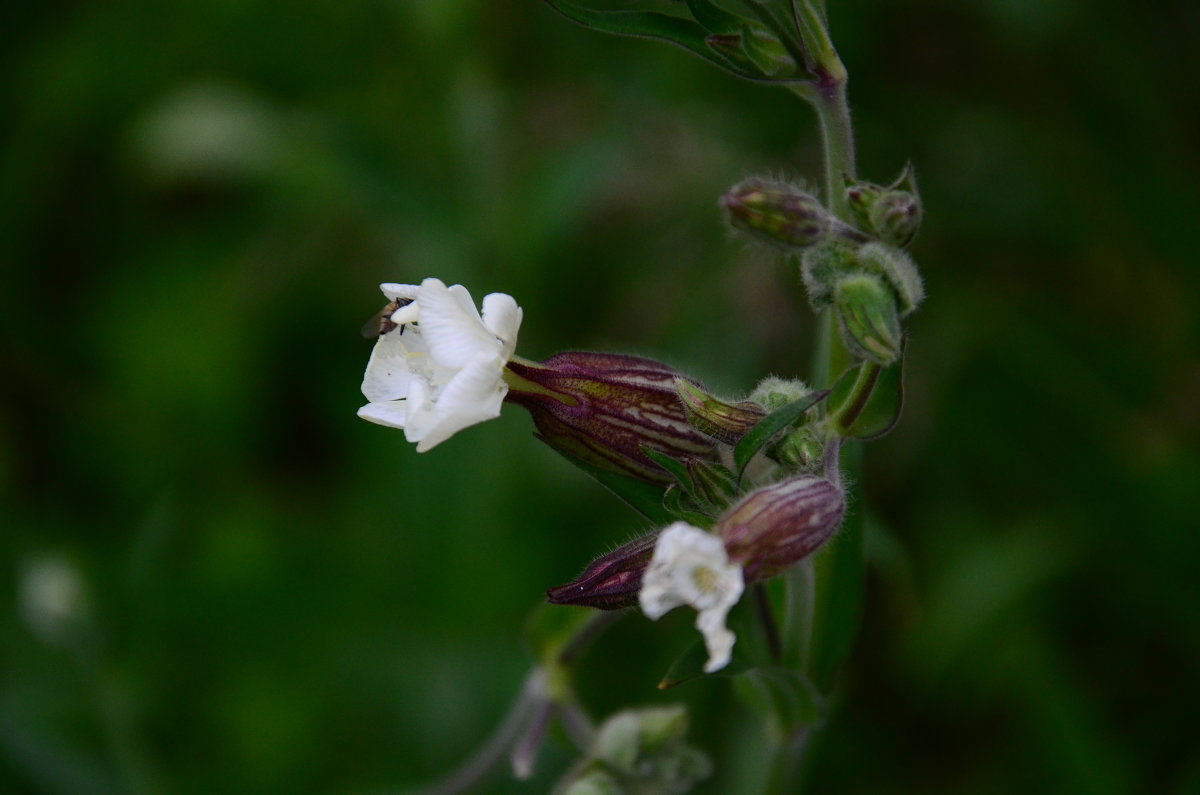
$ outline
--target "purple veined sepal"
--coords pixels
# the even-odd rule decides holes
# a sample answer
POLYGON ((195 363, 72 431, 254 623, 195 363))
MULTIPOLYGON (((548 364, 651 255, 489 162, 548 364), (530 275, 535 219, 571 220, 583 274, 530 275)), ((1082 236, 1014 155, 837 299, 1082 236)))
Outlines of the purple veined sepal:
POLYGON ((559 353, 540 363, 513 358, 508 364, 505 379, 509 389, 505 400, 523 406, 532 416, 538 437, 563 455, 589 466, 664 487, 672 482, 672 476, 644 452, 649 449, 675 460, 716 458, 716 442, 692 426, 676 391, 676 380, 690 380, 668 365, 640 357, 586 352, 559 353))
POLYGON ((637 538, 598 558, 588 565, 579 577, 567 584, 548 589, 546 593, 549 602, 555 604, 591 607, 604 610, 615 610, 636 606, 644 573, 653 553, 660 532, 656 531, 637 538))
POLYGON ((802 475, 783 480, 750 493, 719 519, 713 530, 723 539, 729 559, 741 563, 747 582, 769 579, 807 558, 832 538, 840 527, 845 514, 846 504, 844 491, 839 484, 825 477, 802 475))

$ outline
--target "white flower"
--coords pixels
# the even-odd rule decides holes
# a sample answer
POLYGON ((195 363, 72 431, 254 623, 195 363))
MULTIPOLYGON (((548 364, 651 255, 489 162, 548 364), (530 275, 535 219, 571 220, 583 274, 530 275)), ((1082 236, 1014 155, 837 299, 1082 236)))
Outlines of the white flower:
POLYGON ((451 287, 432 277, 418 285, 384 284, 380 286, 386 298, 401 304, 389 318, 396 326, 379 337, 363 377, 362 392, 370 402, 358 410, 358 416, 381 425, 404 429, 407 441, 416 442, 418 452, 425 452, 465 427, 497 417, 508 386, 503 380, 504 367, 513 355, 523 312, 510 295, 493 293, 484 297, 481 316, 467 290, 459 284, 451 287))
POLYGON ((699 611, 695 626, 703 634, 709 657, 704 669, 707 674, 725 667, 729 663, 736 636, 725 625, 726 615, 744 591, 742 568, 728 559, 722 539, 701 529, 683 522, 676 522, 662 531, 656 544, 653 555, 643 577, 639 598, 642 611, 654 621, 672 609, 687 604, 699 611))

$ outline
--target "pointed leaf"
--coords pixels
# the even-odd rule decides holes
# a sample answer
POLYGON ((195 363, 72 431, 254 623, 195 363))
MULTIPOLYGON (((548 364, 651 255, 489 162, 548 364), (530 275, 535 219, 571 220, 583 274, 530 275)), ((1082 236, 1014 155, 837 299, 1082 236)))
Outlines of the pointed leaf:
POLYGON ((676 478, 681 488, 690 495, 693 490, 694 486, 685 464, 659 451, 644 445, 640 448, 643 454, 676 478))
POLYGON ((662 40, 684 48, 717 66, 736 75, 753 79, 763 79, 763 75, 754 71, 748 71, 746 66, 753 66, 747 58, 743 64, 735 64, 724 52, 718 53, 705 42, 709 31, 698 22, 663 13, 647 11, 612 11, 591 9, 561 0, 544 0, 551 8, 574 22, 594 30, 624 36, 662 40))
POLYGON ((778 409, 765 417, 739 441, 734 452, 735 468, 740 478, 750 460, 778 433, 794 424, 803 414, 821 401, 830 393, 827 389, 810 394, 778 409))
POLYGON ((663 499, 663 507, 677 520, 683 521, 706 530, 711 528, 715 522, 714 517, 691 509, 683 503, 684 496, 679 488, 672 486, 667 489, 663 499))
POLYGON ((673 519, 671 515, 663 506, 663 497, 664 489, 660 486, 602 469, 565 454, 552 447, 567 461, 590 476, 632 508, 654 524, 659 526, 669 524, 673 519))
POLYGON ((748 20, 725 10, 717 6, 709 0, 686 0, 690 12, 695 19, 710 32, 720 34, 737 33, 748 20))

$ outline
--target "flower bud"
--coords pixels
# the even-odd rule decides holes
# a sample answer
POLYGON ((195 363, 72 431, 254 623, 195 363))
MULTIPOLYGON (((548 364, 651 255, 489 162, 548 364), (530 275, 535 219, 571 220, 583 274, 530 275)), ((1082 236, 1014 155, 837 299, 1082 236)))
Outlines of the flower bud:
POLYGON ((819 311, 831 305, 833 298, 833 288, 842 277, 860 270, 856 256, 856 248, 842 241, 833 240, 806 250, 801 257, 801 273, 810 304, 815 311, 819 311))
POLYGON ((838 282, 834 291, 834 300, 842 339, 847 348, 860 357, 886 367, 900 356, 902 335, 895 294, 877 275, 861 274, 846 277, 838 282))
POLYGON ((842 488, 827 478, 799 475, 753 492, 719 518, 714 530, 723 540, 730 560, 741 564, 746 582, 770 578, 806 558, 832 537, 840 525, 845 511, 845 500, 842 488))
POLYGON ((790 248, 807 248, 834 234, 854 237, 859 236, 857 232, 836 219, 812 196, 790 184, 774 180, 755 177, 739 183, 725 193, 719 201, 730 224, 735 228, 765 242, 790 248))
POLYGON ((680 378, 675 380, 675 387, 682 406, 690 423, 698 430, 707 435, 727 444, 734 444, 767 414, 761 405, 752 401, 728 403, 709 394, 688 380, 680 378))
POLYGON ((902 247, 910 244, 920 227, 923 211, 911 165, 909 163, 895 181, 888 188, 847 177, 845 183, 847 200, 859 226, 885 242, 902 247))
POLYGON ((691 426, 674 386, 680 372, 658 362, 637 357, 594 353, 571 352, 555 355, 541 364, 515 359, 508 363, 505 379, 509 387, 506 399, 530 410, 539 437, 560 452, 595 467, 662 486, 672 483, 673 477, 645 455, 643 446, 679 460, 689 457, 707 458, 715 455, 714 442, 691 426))
POLYGON ((776 376, 769 376, 760 381, 750 396, 750 401, 762 405, 767 412, 771 412, 805 397, 811 394, 812 390, 802 381, 794 379, 783 379, 776 376))
POLYGON ((549 603, 589 607, 606 610, 615 610, 637 605, 643 576, 653 554, 659 533, 655 532, 638 538, 602 556, 589 564, 578 578, 570 583, 548 589, 546 593, 549 603))
POLYGON ((923 283, 916 265, 907 253, 895 247, 879 243, 870 243, 861 247, 857 253, 857 261, 861 267, 883 276, 895 291, 902 317, 911 313, 922 301, 925 295, 923 283))

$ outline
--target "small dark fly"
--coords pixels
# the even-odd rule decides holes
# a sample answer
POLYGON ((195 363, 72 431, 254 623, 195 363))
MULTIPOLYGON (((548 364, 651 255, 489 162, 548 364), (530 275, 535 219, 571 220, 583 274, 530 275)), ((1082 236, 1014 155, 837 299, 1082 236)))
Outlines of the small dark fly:
MULTIPOLYGON (((404 298, 396 298, 391 301, 369 319, 363 326, 361 330, 362 336, 367 339, 375 339, 396 329, 398 324, 394 323, 391 319, 392 314, 399 309, 412 303, 414 299, 404 298)), ((399 334, 403 334, 405 326, 401 324, 399 334)))

